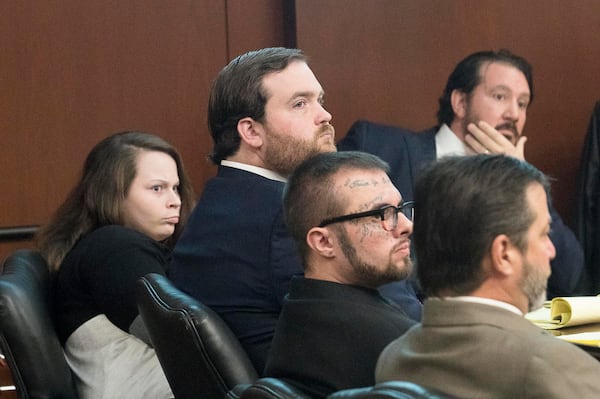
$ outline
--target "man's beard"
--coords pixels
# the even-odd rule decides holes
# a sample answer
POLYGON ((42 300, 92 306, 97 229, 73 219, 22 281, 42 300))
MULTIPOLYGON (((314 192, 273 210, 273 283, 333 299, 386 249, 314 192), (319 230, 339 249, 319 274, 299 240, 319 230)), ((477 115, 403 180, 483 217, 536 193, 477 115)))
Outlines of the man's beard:
POLYGON ((528 311, 531 311, 540 308, 546 300, 546 293, 548 277, 543 271, 526 261, 524 261, 523 266, 522 277, 520 281, 520 288, 526 296, 528 300, 529 307, 528 311))
POLYGON ((337 234, 341 249, 351 266, 358 280, 358 285, 375 288, 387 283, 406 279, 410 275, 412 268, 412 261, 408 255, 403 260, 403 267, 398 266, 389 259, 386 267, 382 269, 359 258, 356 251, 346 233, 342 228, 337 228, 337 234))
POLYGON ((327 124, 318 129, 310 141, 292 136, 286 136, 270 131, 268 134, 268 145, 265 156, 265 162, 270 169, 286 177, 290 175, 297 166, 305 160, 312 156, 322 152, 336 152, 335 142, 330 145, 324 142, 319 144, 320 137, 327 133, 331 133, 332 141, 334 136, 334 130, 332 125, 327 124))

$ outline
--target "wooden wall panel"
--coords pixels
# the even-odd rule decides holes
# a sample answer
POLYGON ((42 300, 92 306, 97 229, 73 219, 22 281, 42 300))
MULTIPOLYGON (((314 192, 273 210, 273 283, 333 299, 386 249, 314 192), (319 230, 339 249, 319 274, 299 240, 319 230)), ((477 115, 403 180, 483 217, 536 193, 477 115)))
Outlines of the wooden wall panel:
MULTIPOLYGON (((590 0, 565 3, 558 0, 513 1, 427 0, 252 0, 196 0, 64 1, 49 3, 39 0, 0 3, 0 87, 0 177, 3 184, 0 212, 0 227, 44 223, 75 181, 86 153, 101 138, 120 129, 150 130, 167 138, 180 148, 198 194, 215 169, 205 159, 211 145, 206 126, 207 97, 215 75, 233 56, 258 47, 294 44, 288 30, 295 23, 297 43, 312 59, 311 65, 327 91, 327 104, 341 138, 355 119, 364 118, 421 130, 434 124, 438 97, 452 67, 466 54, 481 49, 506 47, 527 57, 534 66, 536 99, 529 112, 527 158, 557 180, 553 191, 559 210, 568 219, 573 206, 580 151, 592 107, 598 96, 600 60, 597 52, 600 28, 594 17, 600 13, 600 3, 590 0), (295 3, 295 20, 290 21, 289 7, 295 3)), ((11 248, 19 243, 0 244, 0 259, 11 248)))
MULTIPOLYGON (((3 185, 0 210, 0 227, 43 224, 62 201, 78 177, 84 158, 95 143, 113 132, 132 129, 153 132, 166 138, 180 150, 196 191, 200 193, 205 182, 217 170, 205 159, 212 145, 207 126, 206 110, 211 84, 218 71, 236 54, 255 48, 283 44, 282 7, 277 0, 257 0, 250 6, 241 0, 91 0, 87 1, 65 0, 50 3, 42 0, 25 0, 0 4, 0 123, 0 180, 3 185)), ((16 247, 30 247, 32 242, 0 242, 0 260, 16 247)))
POLYGON ((458 61, 470 53, 478 50, 506 48, 527 58, 533 65, 536 98, 529 111, 525 134, 529 139, 526 148, 526 158, 555 179, 553 193, 557 207, 566 220, 570 220, 575 202, 576 181, 582 144, 593 105, 600 96, 600 25, 598 21, 600 2, 589 0, 566 2, 558 0, 504 1, 474 0, 302 0, 296 2, 297 43, 312 59, 312 66, 325 89, 327 107, 334 117, 333 121, 340 139, 354 121, 361 118, 421 130, 436 124, 437 102, 448 76, 458 61))
POLYGON ((1 225, 42 223, 63 198, 76 179, 85 155, 98 140, 113 132, 129 129, 150 131, 163 136, 179 147, 198 189, 207 175, 198 150, 208 144, 203 122, 210 80, 225 60, 225 8, 221 2, 143 0, 124 2, 86 1, 66 1, 50 3, 39 1, 3 3, 1 33, 3 89, 0 93, 0 118, 2 171, 9 180, 5 186, 1 225))
POLYGON ((228 39, 228 55, 230 59, 248 51, 265 47, 286 46, 285 39, 285 31, 284 0, 253 0, 249 2, 246 0, 228 0, 227 5, 228 27, 227 31, 228 39))

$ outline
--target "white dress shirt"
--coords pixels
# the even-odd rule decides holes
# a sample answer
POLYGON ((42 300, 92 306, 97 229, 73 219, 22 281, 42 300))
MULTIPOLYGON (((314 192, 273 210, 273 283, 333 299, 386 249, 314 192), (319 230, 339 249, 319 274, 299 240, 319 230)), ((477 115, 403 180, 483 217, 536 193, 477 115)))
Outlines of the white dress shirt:
POLYGON ((273 180, 280 181, 285 183, 288 180, 276 172, 264 168, 252 165, 231 161, 226 160, 222 160, 220 165, 235 168, 247 171, 264 177, 273 180))
POLYGON ((457 156, 474 155, 474 152, 456 136, 450 128, 445 124, 443 124, 435 135, 436 149, 436 158, 439 159, 445 156, 457 156))

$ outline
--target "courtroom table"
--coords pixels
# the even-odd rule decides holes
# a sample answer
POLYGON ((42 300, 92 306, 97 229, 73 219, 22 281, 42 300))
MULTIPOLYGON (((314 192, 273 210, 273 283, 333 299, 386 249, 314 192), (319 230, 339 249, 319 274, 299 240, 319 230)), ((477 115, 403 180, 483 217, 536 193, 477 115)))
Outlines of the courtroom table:
POLYGON ((594 324, 590 324, 558 329, 552 330, 545 330, 553 335, 562 337, 568 342, 570 342, 578 346, 597 359, 600 360, 600 323, 596 323, 594 324), (580 342, 576 339, 569 341, 569 336, 575 338, 579 337, 584 333, 587 335, 592 335, 595 340, 585 340, 585 342, 580 342))

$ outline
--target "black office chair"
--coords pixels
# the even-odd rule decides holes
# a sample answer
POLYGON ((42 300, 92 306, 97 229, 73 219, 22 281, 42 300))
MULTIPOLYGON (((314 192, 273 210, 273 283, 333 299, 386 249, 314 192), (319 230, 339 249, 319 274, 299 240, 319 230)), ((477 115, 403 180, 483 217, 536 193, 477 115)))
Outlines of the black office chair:
POLYGON ((0 348, 6 357, 20 399, 77 399, 72 375, 65 358, 64 353, 53 326, 48 305, 50 301, 50 284, 47 264, 37 251, 21 249, 16 251, 5 260, 0 277, 0 348))
MULTIPOLYGON (((411 382, 401 381, 389 381, 374 386, 340 390, 329 395, 327 399, 457 399, 411 382)), ((312 397, 283 379, 267 377, 263 377, 241 391, 234 392, 230 392, 226 399, 313 399, 312 397)))
MULTIPOLYGON (((263 377, 244 389, 236 398, 243 399, 312 399, 312 397, 284 380, 270 377, 263 377)), ((232 399, 235 397, 230 394, 227 399, 232 399)))
POLYGON ((327 399, 452 399, 452 397, 411 382, 401 381, 387 381, 371 387, 358 388, 342 390, 329 395, 327 399))
POLYGON ((237 338, 221 318, 211 309, 179 290, 164 276, 151 273, 141 278, 137 283, 136 294, 139 311, 157 355, 176 399, 199 398, 223 398, 238 385, 244 386, 252 383, 259 378, 257 373, 237 338))

